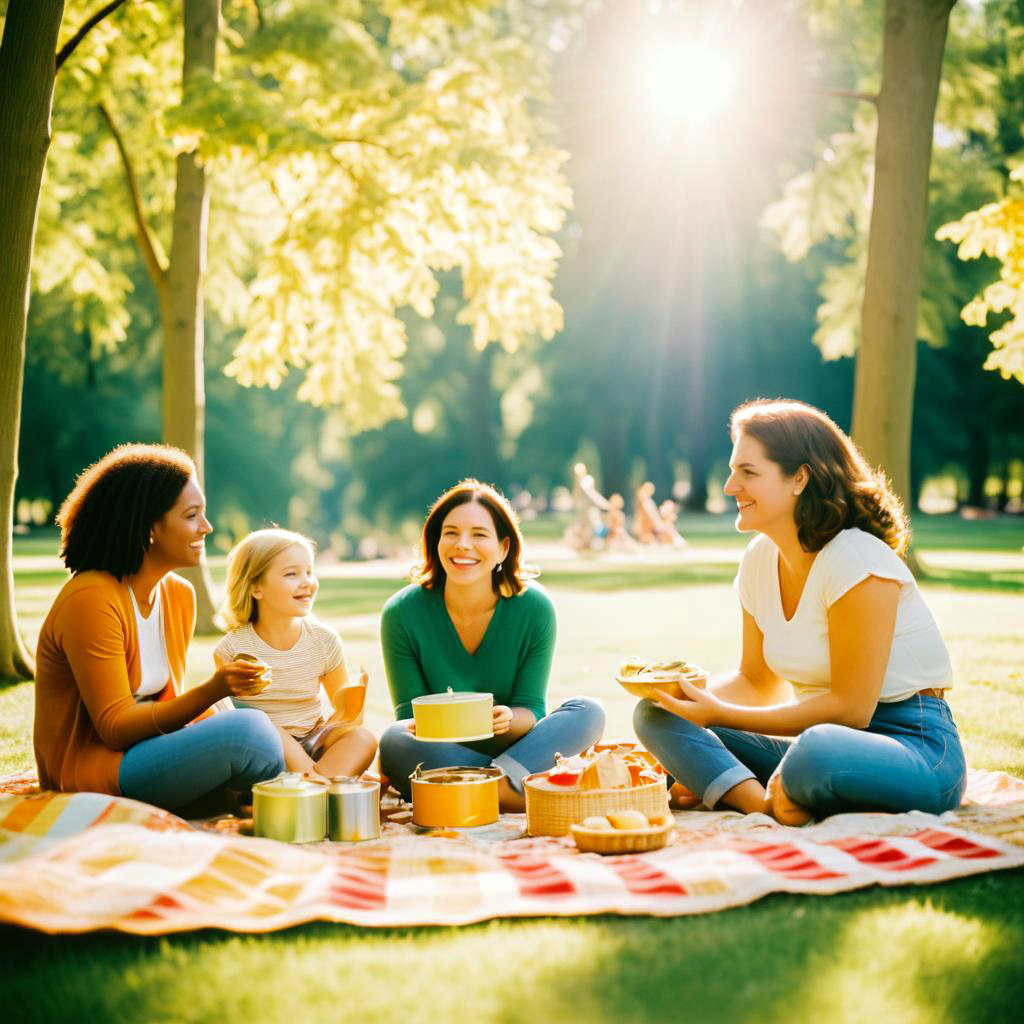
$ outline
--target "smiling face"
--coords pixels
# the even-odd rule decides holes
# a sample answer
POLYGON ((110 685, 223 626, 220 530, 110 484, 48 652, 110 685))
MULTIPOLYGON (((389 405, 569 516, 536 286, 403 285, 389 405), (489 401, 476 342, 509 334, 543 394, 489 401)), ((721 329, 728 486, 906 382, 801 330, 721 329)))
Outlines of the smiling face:
POLYGON ((449 581, 458 585, 478 584, 483 580, 490 581, 496 565, 509 553, 509 539, 499 540, 493 519, 489 511, 482 504, 472 501, 457 505, 443 520, 438 546, 438 559, 449 581))
POLYGON ((148 557, 161 567, 180 568, 199 565, 203 553, 205 538, 213 529, 205 514, 206 504, 204 494, 193 476, 183 488, 175 504, 152 528, 152 542, 147 552, 148 557))
POLYGON ((252 586, 252 596, 258 603, 258 618, 263 618, 268 612, 286 618, 305 617, 312 609, 313 603, 319 584, 314 572, 312 553, 304 543, 293 543, 277 554, 262 575, 252 586))
POLYGON ((734 445, 730 462, 730 474, 723 488, 726 495, 735 499, 737 503, 736 527, 741 533, 754 531, 769 534, 795 524, 794 514, 799 494, 807 484, 807 467, 801 467, 793 477, 785 476, 780 466, 768 458, 762 445, 758 440, 740 432, 734 445))

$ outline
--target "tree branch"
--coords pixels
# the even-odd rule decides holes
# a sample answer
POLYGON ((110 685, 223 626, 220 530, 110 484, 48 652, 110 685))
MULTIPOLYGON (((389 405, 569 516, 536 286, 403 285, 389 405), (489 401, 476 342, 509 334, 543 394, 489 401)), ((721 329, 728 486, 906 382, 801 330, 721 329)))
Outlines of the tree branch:
POLYGON ((817 94, 822 95, 853 99, 867 102, 877 105, 878 99, 878 94, 862 92, 853 90, 829 88, 815 90, 817 94))
POLYGON ((159 290, 166 273, 166 259, 158 239, 152 231, 142 210, 140 196, 132 165, 121 136, 109 112, 103 103, 99 103, 98 108, 114 138, 120 154, 135 218, 139 244, 148 270, 155 286, 159 290))
POLYGON ((112 0, 107 5, 90 16, 82 26, 68 42, 58 52, 55 59, 58 71, 93 27, 124 4, 127 0, 112 0))

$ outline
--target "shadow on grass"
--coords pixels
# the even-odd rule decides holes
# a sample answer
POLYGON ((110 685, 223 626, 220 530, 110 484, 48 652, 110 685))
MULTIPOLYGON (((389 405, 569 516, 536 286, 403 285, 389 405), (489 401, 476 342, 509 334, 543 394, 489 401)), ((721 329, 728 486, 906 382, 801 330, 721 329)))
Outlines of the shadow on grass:
POLYGON ((11 928, 1 929, 6 1001, 34 1022, 78 1018, 112 1022, 145 1020, 296 1021, 298 1013, 331 1010, 332 1021, 444 1020, 446 1024, 491 1020, 514 1024, 554 1021, 602 1024, 689 1020, 793 1024, 828 1019, 1015 1020, 1024 995, 1024 871, 966 878, 939 886, 868 890, 825 897, 771 896, 751 906, 713 914, 667 919, 602 917, 489 922, 464 928, 364 930, 342 925, 313 924, 263 936, 237 936, 213 930, 163 938, 141 938, 110 933, 55 938, 11 928))

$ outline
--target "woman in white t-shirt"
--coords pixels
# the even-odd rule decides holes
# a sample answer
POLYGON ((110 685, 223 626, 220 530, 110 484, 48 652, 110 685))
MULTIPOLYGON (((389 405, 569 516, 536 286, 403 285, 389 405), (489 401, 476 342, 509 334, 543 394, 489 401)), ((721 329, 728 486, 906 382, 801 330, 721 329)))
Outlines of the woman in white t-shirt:
POLYGON ((821 411, 799 402, 756 400, 738 408, 731 418, 733 449, 725 492, 738 502, 737 529, 758 534, 745 550, 735 584, 743 610, 742 658, 738 672, 715 680, 707 691, 683 684, 685 700, 663 694, 639 704, 633 719, 637 734, 678 782, 673 794, 677 804, 725 805, 746 812, 764 811, 786 825, 849 810, 943 812, 960 805, 967 772, 958 733, 943 693, 952 686, 951 664, 945 644, 912 576, 901 558, 910 537, 904 510, 881 472, 873 472, 853 442, 821 411))

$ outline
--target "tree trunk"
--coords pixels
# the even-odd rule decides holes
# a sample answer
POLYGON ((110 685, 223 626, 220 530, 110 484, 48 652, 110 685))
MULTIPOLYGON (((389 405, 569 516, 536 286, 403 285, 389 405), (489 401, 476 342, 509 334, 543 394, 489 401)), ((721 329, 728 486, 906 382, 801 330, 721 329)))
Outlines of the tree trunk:
POLYGON ((626 418, 621 404, 609 403, 605 409, 597 425, 595 442, 598 450, 599 464, 600 492, 607 497, 616 493, 625 499, 629 497, 626 467, 626 418))
MULTIPOLYGON (((201 484, 204 478, 205 414, 203 276, 206 264, 209 202, 205 171, 195 151, 178 155, 171 250, 160 292, 164 339, 162 417, 164 442, 186 449, 194 458, 201 484)), ((219 0, 184 0, 184 46, 183 95, 187 95, 196 72, 214 73, 219 20, 219 0)), ((205 561, 198 568, 182 572, 197 590, 197 632, 209 634, 216 631, 210 574, 205 561)))
POLYGON ((862 338, 857 360, 854 395, 853 434, 871 464, 883 467, 909 511, 911 425, 915 375, 917 313, 928 195, 928 180, 936 103, 949 16, 954 0, 885 0, 882 83, 878 99, 878 125, 867 268, 862 313, 862 338))
POLYGON ((4 522, 0 535, 0 677, 26 679, 34 674, 33 662, 18 631, 15 608, 12 554, 14 498, 17 471, 30 273, 41 181, 50 140, 50 119, 56 69, 55 58, 57 39, 64 8, 63 0, 10 0, 0 48, 0 293, 0 510, 4 522))
POLYGON ((495 345, 489 344, 479 351, 470 346, 470 367, 468 375, 469 391, 468 399, 469 441, 472 474, 483 482, 492 484, 501 489, 504 484, 498 441, 501 431, 501 415, 500 402, 494 388, 493 373, 495 345))
POLYGON ((987 425, 975 424, 968 431, 968 452, 966 460, 967 478, 968 483, 967 488, 966 505, 983 509, 986 505, 985 485, 989 475, 990 455, 990 437, 987 425))

